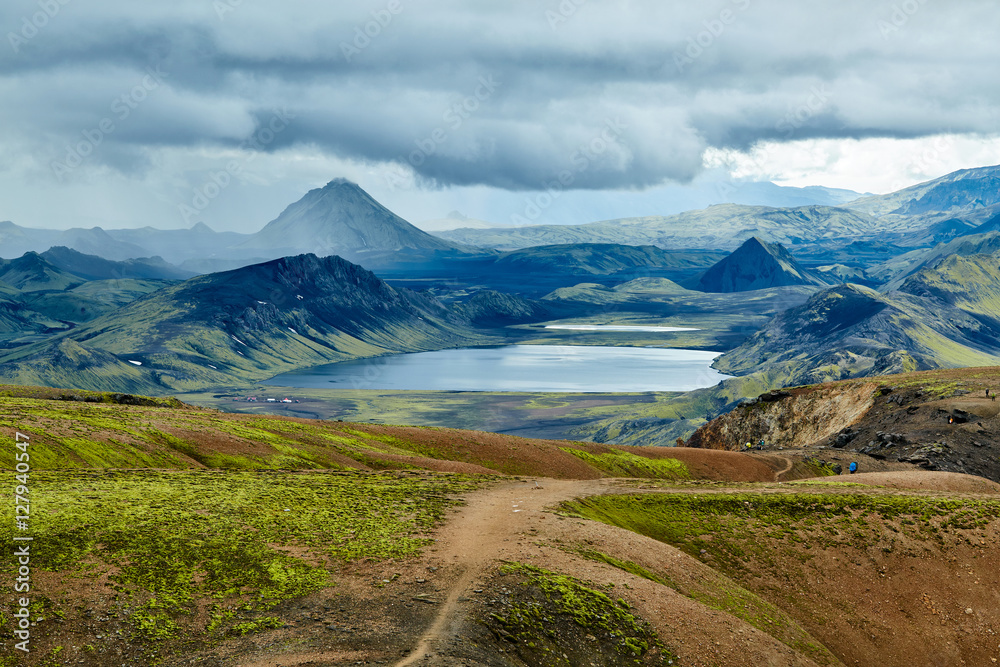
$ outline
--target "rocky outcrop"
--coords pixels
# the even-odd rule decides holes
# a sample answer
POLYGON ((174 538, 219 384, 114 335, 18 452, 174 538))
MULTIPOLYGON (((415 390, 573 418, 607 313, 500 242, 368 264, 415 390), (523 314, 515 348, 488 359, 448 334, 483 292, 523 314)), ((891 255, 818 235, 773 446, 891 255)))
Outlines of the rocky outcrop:
POLYGON ((858 422, 874 404, 878 391, 878 385, 874 383, 852 383, 815 388, 799 389, 767 393, 756 399, 742 403, 730 412, 715 419, 698 429, 687 442, 685 446, 712 449, 738 450, 749 441, 755 445, 764 439, 766 448, 795 448, 809 445, 834 435, 858 422))

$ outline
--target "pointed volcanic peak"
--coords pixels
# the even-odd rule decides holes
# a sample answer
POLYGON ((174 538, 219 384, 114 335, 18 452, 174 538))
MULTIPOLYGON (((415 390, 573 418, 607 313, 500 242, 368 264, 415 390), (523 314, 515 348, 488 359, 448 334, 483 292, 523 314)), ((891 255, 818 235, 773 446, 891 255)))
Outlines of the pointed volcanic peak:
POLYGON ((695 285, 696 290, 719 293, 748 291, 794 285, 827 285, 826 281, 803 268, 785 248, 779 244, 769 244, 756 237, 752 237, 736 250, 706 271, 695 285))
POLYGON ((424 255, 442 251, 454 251, 458 248, 451 243, 422 231, 384 207, 357 185, 345 179, 335 179, 323 188, 310 191, 302 199, 286 208, 281 215, 239 246, 240 250, 266 252, 271 255, 290 255, 302 253, 314 253, 319 256, 338 255, 349 259, 378 258, 390 259, 392 255, 424 255))

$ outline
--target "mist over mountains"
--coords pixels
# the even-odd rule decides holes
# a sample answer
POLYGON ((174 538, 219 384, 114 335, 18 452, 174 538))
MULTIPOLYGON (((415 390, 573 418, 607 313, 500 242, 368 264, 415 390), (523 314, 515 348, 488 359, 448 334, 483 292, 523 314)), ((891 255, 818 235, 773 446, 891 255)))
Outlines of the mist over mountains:
POLYGON ((11 222, 0 223, 0 255, 12 259, 29 251, 44 252, 55 245, 117 261, 154 256, 192 272, 209 272, 300 253, 335 254, 373 269, 434 262, 450 258, 470 258, 536 246, 593 243, 655 246, 662 249, 734 250, 752 237, 793 247, 817 243, 876 239, 906 247, 928 245, 965 235, 1000 212, 997 194, 998 167, 965 170, 887 195, 856 197, 856 193, 820 188, 778 188, 779 195, 760 195, 764 199, 794 203, 791 207, 738 204, 721 204, 673 215, 627 218, 573 225, 502 227, 489 228, 477 220, 474 228, 449 228, 431 235, 392 213, 358 186, 343 179, 335 179, 322 188, 311 190, 256 233, 216 232, 202 222, 182 230, 74 228, 63 231, 26 228, 11 222))

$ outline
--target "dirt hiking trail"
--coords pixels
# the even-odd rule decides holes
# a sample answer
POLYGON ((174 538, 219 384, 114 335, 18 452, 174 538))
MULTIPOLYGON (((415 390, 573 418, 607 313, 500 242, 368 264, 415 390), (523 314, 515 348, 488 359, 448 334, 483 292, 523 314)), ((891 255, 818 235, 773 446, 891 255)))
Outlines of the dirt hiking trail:
POLYGON ((411 665, 435 653, 435 643, 449 636, 448 628, 453 619, 463 593, 469 590, 479 575, 493 562, 509 558, 522 551, 513 543, 525 531, 531 518, 535 518, 546 508, 566 500, 605 492, 610 488, 609 480, 562 480, 547 479, 509 483, 470 496, 467 504, 440 532, 433 555, 445 564, 456 567, 461 573, 453 583, 435 621, 420 639, 412 652, 396 664, 400 667, 411 665))
MULTIPOLYGON (((702 560, 657 540, 615 526, 550 511, 563 501, 611 493, 732 493, 730 487, 668 487, 618 479, 568 480, 522 478, 473 491, 434 533, 436 538, 417 561, 383 570, 358 569, 355 608, 345 579, 336 599, 319 599, 318 608, 327 610, 348 604, 334 626, 352 625, 357 636, 339 635, 288 652, 289 645, 262 641, 240 667, 321 667, 351 664, 374 664, 422 667, 495 667, 541 663, 540 658, 488 625, 496 613, 504 617, 517 602, 518 579, 498 570, 504 560, 569 575, 624 602, 687 667, 815 667, 995 664, 998 630, 996 596, 1000 551, 990 547, 1000 542, 997 526, 946 534, 941 530, 934 541, 888 528, 871 536, 847 534, 848 546, 809 550, 809 568, 802 568, 801 550, 770 540, 769 558, 745 561, 733 579, 721 572, 727 564, 702 551, 702 560), (580 549, 602 554, 664 577, 669 585, 581 555, 580 549), (744 588, 748 583, 765 592, 766 600, 744 588), (372 590, 370 577, 386 584, 372 590)), ((911 471, 866 475, 887 494, 905 494, 907 489, 994 495, 994 484, 969 476, 911 471)), ((553 625, 565 651, 581 650, 568 664, 620 664, 602 659, 604 648, 592 635, 553 625)), ((787 476, 794 457, 768 456, 767 477, 787 476)), ((782 485, 762 488, 762 493, 799 493, 794 487, 782 485)))
POLYGON ((788 473, 792 470, 794 464, 791 458, 785 457, 779 457, 784 460, 786 464, 784 468, 779 471, 776 471, 774 477, 774 481, 777 482, 781 481, 782 476, 788 473))

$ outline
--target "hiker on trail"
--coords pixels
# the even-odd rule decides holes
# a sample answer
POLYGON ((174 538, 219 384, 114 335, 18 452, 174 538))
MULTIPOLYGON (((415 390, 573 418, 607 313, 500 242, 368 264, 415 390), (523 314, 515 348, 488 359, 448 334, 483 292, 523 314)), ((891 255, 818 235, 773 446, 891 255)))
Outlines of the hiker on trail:
POLYGON ((849 466, 849 470, 850 474, 852 474, 856 473, 858 468, 858 464, 855 462, 851 462, 849 466))
POLYGON ((752 447, 751 442, 748 441, 745 446, 748 451, 752 449, 752 447))
POLYGON ((996 398, 996 393, 997 392, 993 391, 991 393, 991 401, 995 402, 996 398))

